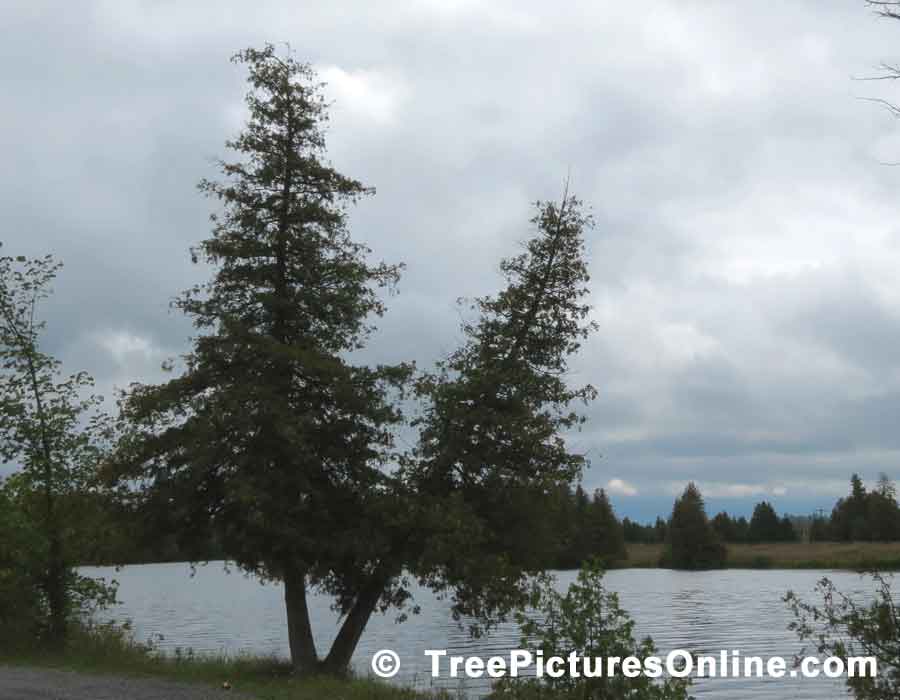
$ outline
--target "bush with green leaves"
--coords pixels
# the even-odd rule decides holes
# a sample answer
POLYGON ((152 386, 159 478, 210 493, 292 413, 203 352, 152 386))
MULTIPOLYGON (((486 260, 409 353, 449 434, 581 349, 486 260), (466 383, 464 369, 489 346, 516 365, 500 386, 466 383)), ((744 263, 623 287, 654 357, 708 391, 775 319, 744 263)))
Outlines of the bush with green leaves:
MULTIPOLYGON (((52 633, 52 615, 47 596, 47 562, 49 554, 48 539, 32 512, 34 499, 21 474, 15 474, 0 484, 0 645, 5 651, 30 649, 48 640, 52 633)), ((65 621, 67 629, 75 629, 90 619, 94 612, 115 602, 117 584, 80 575, 74 567, 67 567, 63 573, 62 584, 66 593, 65 621)))
POLYGON ((110 425, 101 408, 103 398, 92 394, 93 380, 85 371, 65 376, 60 361, 43 351, 45 325, 40 319, 40 304, 51 294, 51 286, 61 265, 50 256, 35 258, 1 256, 0 261, 0 461, 18 468, 13 476, 3 484, 0 544, 0 568, 2 572, 0 609, 5 610, 20 642, 25 643, 36 633, 47 644, 64 646, 71 621, 97 605, 106 605, 114 599, 114 588, 78 575, 75 568, 92 536, 85 513, 85 500, 96 488, 97 467, 104 457, 111 436, 110 425))
MULTIPOLYGON (((870 575, 874 588, 874 595, 870 601, 862 602, 837 589, 833 581, 825 577, 817 583, 816 592, 821 598, 821 604, 815 604, 802 600, 793 590, 787 593, 784 599, 795 618, 789 626, 802 641, 810 643, 818 654, 843 658, 854 656, 874 657, 877 661, 877 673, 876 677, 848 676, 846 681, 848 688, 858 700, 894 700, 900 696, 900 614, 892 589, 890 576, 873 571, 870 575)), ((799 655, 805 655, 810 650, 805 649, 799 655)))
POLYGON ((14 502, 10 492, 12 486, 5 481, 0 488, 0 644, 5 649, 25 647, 36 643, 40 635, 40 622, 45 614, 45 607, 38 584, 38 571, 32 566, 35 561, 33 554, 40 545, 40 539, 35 529, 14 502))
MULTIPOLYGON (((620 606, 617 593, 606 591, 603 585, 604 572, 599 560, 590 560, 581 569, 576 580, 565 593, 558 592, 550 575, 539 577, 534 587, 530 611, 522 611, 516 616, 522 631, 522 647, 541 650, 545 659, 556 656, 566 659, 573 653, 580 658, 601 660, 606 671, 606 660, 612 657, 645 659, 658 653, 650 636, 638 642, 634 635, 634 622, 620 606)), ((611 675, 603 674, 595 678, 574 677, 567 672, 558 678, 505 678, 495 684, 491 700, 536 700, 544 698, 564 700, 687 700, 689 681, 673 678, 655 679, 643 674, 631 678, 618 672, 611 675)))

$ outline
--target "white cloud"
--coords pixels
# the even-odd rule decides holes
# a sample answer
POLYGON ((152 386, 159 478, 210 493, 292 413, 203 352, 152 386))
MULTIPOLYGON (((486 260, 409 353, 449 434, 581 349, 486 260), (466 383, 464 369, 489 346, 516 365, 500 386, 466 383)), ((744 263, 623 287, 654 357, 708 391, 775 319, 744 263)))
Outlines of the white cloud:
MULTIPOLYGON (((704 498, 735 499, 740 499, 778 496, 785 496, 788 492, 788 488, 782 485, 717 482, 698 482, 697 485, 704 498)), ((669 493, 676 496, 681 494, 686 485, 683 481, 678 483, 670 483, 668 489, 669 493)))
POLYGON ((95 335, 96 343, 114 359, 119 365, 125 365, 135 362, 143 362, 161 359, 163 355, 160 349, 153 346, 152 342, 146 337, 123 330, 107 330, 95 335))
POLYGON ((638 495, 638 490, 631 484, 619 478, 613 478, 608 481, 606 485, 606 489, 610 494, 626 496, 628 497, 638 495))
POLYGON ((208 234, 211 203, 196 195, 194 183, 216 175, 214 163, 243 121, 244 68, 227 62, 234 51, 267 41, 291 43, 300 59, 319 66, 333 104, 328 156, 339 170, 377 188, 379 194, 351 210, 350 233, 372 247, 375 259, 407 263, 400 288, 362 360, 416 360, 425 368, 460 342, 455 298, 496 292, 498 260, 529 234, 530 200, 555 197, 570 167, 574 189, 593 208, 598 227, 587 236, 592 300, 600 332, 586 343, 570 375, 601 390, 576 443, 605 459, 600 485, 612 474, 627 474, 634 503, 656 496, 669 480, 694 478, 728 498, 786 497, 824 506, 846 490, 851 470, 869 480, 900 463, 900 371, 895 360, 900 342, 900 243, 896 197, 899 170, 878 163, 900 160, 897 121, 857 95, 900 100, 897 82, 853 82, 882 61, 897 62, 900 23, 879 22, 858 3, 751 3, 741 7, 661 0, 644 14, 611 0, 560 9, 548 3, 437 0, 414 3, 305 2, 302 14, 288 1, 163 3, 99 0, 82 4, 14 3, 2 11, 6 34, 0 71, 10 107, 0 114, 0 141, 8 167, 0 175, 0 218, 6 250, 31 255, 53 252, 65 261, 48 340, 97 375, 98 383, 153 378, 160 358, 185 351, 190 325, 165 309, 170 297, 206 278, 206 270, 188 264, 187 248, 208 234))
POLYGON ((406 101, 410 97, 407 85, 402 80, 371 69, 347 70, 334 65, 318 68, 319 77, 327 84, 326 90, 334 102, 332 110, 335 119, 341 119, 346 112, 358 126, 373 122, 380 126, 392 125, 400 115, 406 101))

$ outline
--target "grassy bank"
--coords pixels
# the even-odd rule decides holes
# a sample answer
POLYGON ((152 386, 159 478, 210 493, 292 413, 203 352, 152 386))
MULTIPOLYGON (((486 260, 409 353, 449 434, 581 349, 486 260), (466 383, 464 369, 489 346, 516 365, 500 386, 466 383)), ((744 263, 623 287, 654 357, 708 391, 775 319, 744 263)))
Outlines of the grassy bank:
MULTIPOLYGON (((873 568, 888 570, 900 570, 900 542, 890 543, 860 543, 827 542, 799 543, 757 544, 729 544, 727 567, 735 568, 842 569, 855 570, 873 568)), ((657 567, 663 545, 651 545, 629 544, 628 549, 629 556, 625 567, 657 567)))
POLYGON ((62 652, 26 651, 0 653, 0 664, 32 666, 95 674, 111 674, 138 677, 152 677, 222 688, 226 684, 231 690, 262 700, 321 700, 325 698, 339 698, 343 700, 453 700, 455 695, 436 690, 430 692, 397 687, 375 679, 363 678, 338 679, 329 677, 297 678, 291 674, 289 665, 279 659, 259 657, 235 657, 196 656, 189 652, 161 656, 149 646, 135 642, 127 632, 106 626, 90 630, 79 631, 62 652))

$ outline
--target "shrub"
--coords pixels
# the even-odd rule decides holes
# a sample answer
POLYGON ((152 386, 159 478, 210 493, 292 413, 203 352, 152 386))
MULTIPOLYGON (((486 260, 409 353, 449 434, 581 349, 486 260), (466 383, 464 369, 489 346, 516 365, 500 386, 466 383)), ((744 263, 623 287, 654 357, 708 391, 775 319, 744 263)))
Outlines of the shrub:
POLYGON ((857 700, 894 700, 900 696, 900 613, 892 593, 890 578, 876 572, 871 574, 875 589, 874 599, 869 604, 861 604, 837 589, 830 579, 824 578, 817 583, 816 592, 823 598, 820 606, 803 601, 793 592, 789 590, 784 599, 794 616, 789 628, 796 632, 802 641, 811 642, 819 654, 844 658, 851 656, 875 657, 877 661, 877 677, 848 676, 846 684, 857 700))
POLYGON ((39 569, 34 565, 39 553, 41 540, 29 521, 17 507, 4 483, 0 488, 0 642, 4 649, 25 649, 37 643, 42 631, 41 621, 46 617, 46 605, 39 586, 39 569))
MULTIPOLYGON (((18 488, 18 476, 13 476, 0 484, 0 642, 4 651, 20 651, 29 649, 48 639, 51 613, 47 600, 48 543, 45 534, 36 523, 26 502, 32 495, 18 488)), ((88 620, 92 613, 115 602, 116 583, 80 576, 72 566, 63 571, 63 582, 69 602, 67 609, 68 624, 88 620)))
MULTIPOLYGON (((516 616, 523 633, 522 647, 542 649, 545 659, 554 656, 565 658, 574 652, 578 657, 605 660, 610 657, 624 658, 632 656, 642 659, 656 654, 655 643, 648 637, 637 643, 633 634, 634 622, 620 606, 617 594, 606 591, 602 585, 603 571, 599 561, 593 560, 584 565, 577 578, 565 594, 558 593, 550 576, 542 577, 535 586, 531 602, 537 617, 521 612, 516 616)), ((597 678, 575 678, 567 673, 559 678, 527 679, 503 679, 495 685, 491 698, 495 700, 535 700, 543 698, 582 700, 588 698, 599 700, 683 700, 687 698, 688 681, 672 679, 658 681, 644 675, 629 679, 620 672, 608 677, 604 674, 597 678)))

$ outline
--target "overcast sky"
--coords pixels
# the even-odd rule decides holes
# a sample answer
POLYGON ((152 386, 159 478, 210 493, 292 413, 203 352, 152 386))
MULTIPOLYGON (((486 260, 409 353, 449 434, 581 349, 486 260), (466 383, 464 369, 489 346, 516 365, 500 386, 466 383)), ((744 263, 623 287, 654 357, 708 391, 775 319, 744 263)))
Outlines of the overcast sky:
POLYGON ((352 213, 352 231, 386 261, 405 261, 407 272, 365 357, 376 362, 414 359, 427 366, 459 342, 456 297, 491 293, 500 283, 496 264, 528 236, 532 200, 559 197, 567 173, 577 194, 591 206, 598 225, 589 235, 592 304, 600 330, 585 346, 571 379, 592 382, 600 392, 585 430, 572 439, 593 460, 584 485, 610 488, 619 515, 656 516, 688 479, 699 481, 711 508, 745 512, 764 497, 795 513, 831 505, 856 469, 871 483, 881 470, 900 478, 900 170, 883 163, 900 160, 900 123, 864 96, 900 99, 900 84, 855 80, 877 74, 880 62, 900 61, 900 22, 878 19, 861 0, 765 3, 663 2, 410 2, 140 2, 125 0, 67 3, 20 0, 0 8, 0 151, 0 236, 6 254, 55 254, 67 264, 45 311, 51 325, 48 343, 71 370, 89 369, 105 392, 134 380, 155 380, 160 360, 186 350, 190 326, 167 308, 169 299, 205 274, 189 262, 188 247, 208 235, 211 206, 195 189, 243 123, 244 72, 227 59, 243 47, 286 41, 327 80, 333 106, 328 150, 336 167, 378 189, 352 213))

